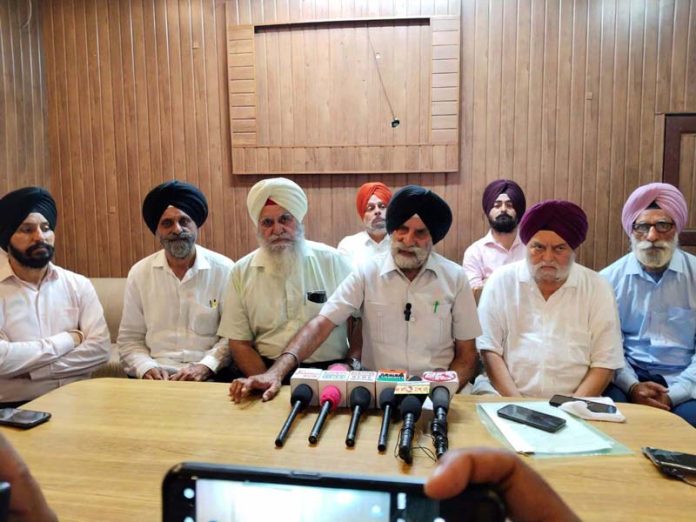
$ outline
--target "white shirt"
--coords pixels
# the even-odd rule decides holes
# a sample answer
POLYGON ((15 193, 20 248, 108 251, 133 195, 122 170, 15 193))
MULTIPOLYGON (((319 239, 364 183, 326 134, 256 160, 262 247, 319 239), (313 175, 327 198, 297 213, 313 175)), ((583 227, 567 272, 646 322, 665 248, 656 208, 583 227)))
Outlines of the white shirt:
POLYGON ((447 369, 454 358, 454 341, 472 339, 481 333, 473 295, 462 267, 433 252, 419 274, 412 282, 396 267, 391 253, 381 255, 363 265, 346 279, 319 312, 335 324, 343 323, 349 315, 360 312, 363 320, 363 345, 361 362, 367 369, 406 369, 410 375, 418 375, 425 371, 441 368, 447 369), (406 321, 404 312, 407 303, 411 304, 410 320, 406 321))
POLYGON ((22 280, 15 275, 6 256, 0 257, 0 402, 13 402, 33 399, 49 391, 71 382, 88 378, 93 370, 108 360, 110 344, 108 328, 103 315, 103 310, 93 286, 87 278, 49 263, 45 276, 38 287, 22 280), (67 331, 77 329, 82 330, 85 340, 76 347, 71 336, 67 331))
POLYGON ((193 265, 180 281, 167 263, 163 249, 141 260, 130 269, 126 285, 122 318, 117 341, 124 370, 130 375, 140 378, 153 367, 162 367, 171 372, 193 363, 203 364, 214 372, 229 362, 227 341, 217 336, 218 325, 223 308, 223 298, 230 271, 234 263, 226 257, 196 245, 196 257, 193 265))
POLYGON ((391 242, 389 235, 385 235, 383 239, 378 243, 373 240, 365 230, 356 234, 344 237, 339 243, 337 248, 340 253, 349 257, 354 270, 359 266, 368 260, 382 253, 390 251, 391 242))
POLYGON ((463 259, 462 265, 469 279, 469 282, 472 288, 481 288, 494 270, 504 265, 520 260, 525 259, 526 248, 517 234, 509 250, 505 249, 503 246, 496 242, 490 229, 487 235, 471 244, 466 250, 463 259))
MULTIPOLYGON (((589 369, 595 367, 617 369, 623 367, 623 354, 617 308, 612 288, 605 279, 595 272, 576 263, 572 265, 568 280, 545 301, 529 270, 527 261, 523 260, 500 268, 494 273, 484 287, 478 309, 483 333, 477 340, 478 351, 489 350, 502 356, 516 386, 524 396, 549 397, 554 394, 572 394, 579 385, 589 369)), ((473 393, 492 391, 486 376, 478 376, 473 393)))
MULTIPOLYGON (((350 272, 348 261, 333 248, 321 243, 305 241, 302 269, 292 277, 284 277, 271 271, 269 267, 270 262, 265 251, 258 249, 239 260, 233 269, 226 295, 226 307, 220 325, 219 334, 232 340, 253 341, 256 350, 263 356, 274 360, 283 351, 293 336, 310 320, 316 316, 323 305, 307 300, 307 292, 324 291, 328 298, 350 272)), ((333 330, 329 337, 306 361, 310 363, 336 360, 344 358, 348 350, 346 326, 344 322, 333 330)))

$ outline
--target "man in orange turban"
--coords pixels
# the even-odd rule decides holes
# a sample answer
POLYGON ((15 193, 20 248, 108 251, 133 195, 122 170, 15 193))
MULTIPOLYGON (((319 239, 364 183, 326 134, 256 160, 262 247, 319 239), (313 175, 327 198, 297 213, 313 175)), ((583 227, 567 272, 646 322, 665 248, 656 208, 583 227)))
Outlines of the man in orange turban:
POLYGON ((344 237, 339 243, 337 249, 343 254, 350 257, 354 269, 358 266, 375 255, 384 252, 388 252, 390 248, 390 243, 386 228, 386 208, 392 196, 391 189, 381 182, 369 182, 362 185, 358 190, 356 198, 356 209, 365 229, 357 234, 344 237))

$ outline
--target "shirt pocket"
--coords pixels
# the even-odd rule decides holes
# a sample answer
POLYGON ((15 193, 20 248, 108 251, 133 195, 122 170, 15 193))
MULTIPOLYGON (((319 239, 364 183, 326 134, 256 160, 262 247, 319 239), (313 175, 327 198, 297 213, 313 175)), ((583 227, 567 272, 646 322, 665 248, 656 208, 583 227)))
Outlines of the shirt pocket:
POLYGON ((439 335, 439 343, 452 343, 454 338, 453 333, 452 308, 451 310, 451 304, 439 305, 434 314, 436 330, 439 335))
POLYGON ((79 329, 79 324, 80 310, 76 307, 65 307, 50 313, 51 335, 53 335, 70 330, 79 329))
POLYGON ((379 343, 392 343, 399 342, 399 337, 397 321, 404 321, 403 311, 398 309, 393 305, 366 301, 364 317, 370 322, 370 331, 373 341, 379 343))
POLYGON ((189 326, 192 331, 201 336, 211 336, 216 335, 219 323, 219 315, 217 306, 214 308, 201 305, 197 303, 193 303, 190 310, 190 317, 189 326))
POLYGON ((694 343, 694 339, 696 334, 696 310, 688 308, 672 307, 664 311, 651 311, 651 344, 662 346, 674 346, 692 348, 694 343))

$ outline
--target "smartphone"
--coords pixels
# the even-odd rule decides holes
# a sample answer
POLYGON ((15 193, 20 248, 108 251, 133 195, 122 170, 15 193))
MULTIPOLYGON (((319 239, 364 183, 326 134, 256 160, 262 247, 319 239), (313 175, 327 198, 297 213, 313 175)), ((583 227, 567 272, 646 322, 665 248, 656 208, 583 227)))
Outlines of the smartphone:
POLYGON ((579 401, 583 402, 588 406, 589 411, 597 413, 616 413, 617 409, 615 405, 592 401, 581 398, 566 396, 556 394, 558 395, 553 395, 549 402, 550 405, 557 407, 566 402, 579 401))
POLYGON ((281 520, 285 522, 396 521, 460 521, 503 522, 506 517, 504 504, 494 488, 483 485, 471 486, 458 496, 444 501, 436 501, 425 496, 423 490, 424 479, 409 477, 384 478, 197 463, 182 463, 172 468, 163 479, 162 490, 163 522, 219 521, 246 522, 265 520, 281 520))
POLYGON ((4 481, 0 481, 0 521, 4 522, 9 520, 9 506, 11 490, 11 487, 9 483, 4 481))
POLYGON ((663 473, 680 478, 686 475, 696 475, 696 455, 648 447, 643 447, 642 450, 645 456, 649 458, 663 473))
POLYGON ((565 426, 566 420, 562 418, 550 415, 521 406, 513 404, 509 404, 497 410, 498 416, 542 430, 549 432, 556 432, 565 426))
POLYGON ((0 408, 0 425, 6 426, 10 426, 24 429, 28 429, 48 421, 52 414, 45 412, 19 409, 15 408, 0 408))

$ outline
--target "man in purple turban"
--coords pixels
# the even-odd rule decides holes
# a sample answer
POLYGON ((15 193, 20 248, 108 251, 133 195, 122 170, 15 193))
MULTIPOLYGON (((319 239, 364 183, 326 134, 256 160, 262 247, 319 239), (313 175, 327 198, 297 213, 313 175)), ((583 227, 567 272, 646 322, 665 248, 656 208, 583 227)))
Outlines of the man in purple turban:
POLYGON ((599 396, 608 385, 616 369, 623 365, 619 324, 615 300, 610 285, 597 273, 574 262, 576 250, 585 239, 588 227, 587 217, 581 208, 569 201, 549 200, 537 204, 527 211, 520 223, 520 239, 526 246, 526 259, 501 267, 493 273, 483 290, 478 310, 483 332, 476 342, 487 373, 477 377, 473 393, 495 393, 505 396, 549 397, 555 394, 582 396, 599 396))
POLYGON ((676 187, 664 183, 652 183, 636 189, 627 200, 622 210, 622 225, 631 242, 631 252, 603 270, 601 274, 609 280, 615 291, 622 331, 625 366, 616 375, 606 394, 618 401, 639 403, 671 411, 696 427, 696 257, 678 248, 678 235, 685 226, 688 216, 686 200, 676 187))
POLYGON ((523 259, 525 252, 524 246, 519 239, 517 231, 519 221, 525 213, 526 201, 524 194, 520 186, 512 180, 500 179, 490 183, 485 189, 482 198, 482 204, 483 212, 490 224, 489 232, 482 238, 471 244, 465 251, 462 264, 477 299, 485 282, 495 269, 506 264, 523 259))

